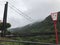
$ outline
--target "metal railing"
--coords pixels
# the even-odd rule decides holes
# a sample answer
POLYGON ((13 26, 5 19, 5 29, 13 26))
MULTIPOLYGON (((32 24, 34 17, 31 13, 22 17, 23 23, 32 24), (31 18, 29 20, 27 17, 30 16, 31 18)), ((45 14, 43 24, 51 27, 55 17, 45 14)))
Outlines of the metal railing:
POLYGON ((12 40, 0 40, 0 45, 56 45, 52 43, 48 43, 38 42, 28 41, 24 41, 12 40))

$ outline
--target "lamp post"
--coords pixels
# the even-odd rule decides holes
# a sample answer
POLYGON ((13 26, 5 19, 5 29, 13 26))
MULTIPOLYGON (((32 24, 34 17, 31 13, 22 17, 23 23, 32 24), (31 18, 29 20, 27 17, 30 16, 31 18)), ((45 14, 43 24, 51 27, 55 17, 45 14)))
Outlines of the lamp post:
POLYGON ((54 27, 56 36, 56 45, 58 45, 58 31, 56 26, 58 17, 58 13, 56 11, 55 13, 51 13, 51 17, 54 23, 54 27))

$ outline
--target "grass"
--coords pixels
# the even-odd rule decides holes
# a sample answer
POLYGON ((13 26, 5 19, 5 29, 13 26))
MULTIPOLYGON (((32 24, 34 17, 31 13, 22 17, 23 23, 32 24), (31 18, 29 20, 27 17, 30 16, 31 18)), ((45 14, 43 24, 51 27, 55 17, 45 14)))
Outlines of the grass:
MULTIPOLYGON (((14 41, 10 42, 0 42, 0 44, 7 45, 22 45, 24 44, 17 42, 12 42, 14 41)), ((0 37, 0 40, 12 40, 14 39, 4 37, 0 37)), ((20 41, 20 40, 19 39, 19 41, 20 41)))

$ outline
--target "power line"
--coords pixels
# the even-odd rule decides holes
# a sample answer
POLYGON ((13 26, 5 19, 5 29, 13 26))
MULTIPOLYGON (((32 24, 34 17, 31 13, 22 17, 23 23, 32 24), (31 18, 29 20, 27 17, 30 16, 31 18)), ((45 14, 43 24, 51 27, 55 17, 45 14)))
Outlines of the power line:
POLYGON ((22 15, 24 15, 30 19, 31 21, 31 17, 30 17, 23 13, 23 12, 12 5, 16 10, 22 13, 22 15))
MULTIPOLYGON (((13 7, 9 5, 9 7, 19 14, 19 15, 23 16, 23 17, 31 22, 33 22, 31 20, 23 15, 22 15, 15 9, 13 7)), ((0 4, 1 6, 3 5, 1 4, 0 4)), ((15 22, 16 22, 16 21, 15 20, 15 22)))
POLYGON ((20 15, 23 16, 23 17, 31 22, 31 20, 26 17, 25 16, 20 14, 20 13, 10 6, 8 6, 20 15))
MULTIPOLYGON (((8 6, 20 15, 22 16, 31 22, 33 21, 31 17, 30 17, 26 14, 22 12, 22 11, 18 9, 13 5, 10 3, 8 3, 12 6, 8 6)), ((5 0, 4 2, 6 2, 5 0)), ((11 2, 11 1, 10 0, 10 2, 11 2)), ((1 5, 2 5, 2 4, 1 3, 1 5)))
POLYGON ((27 14, 24 13, 21 10, 18 9, 13 5, 11 3, 9 3, 11 5, 10 8, 11 8, 16 11, 14 11, 28 19, 28 20, 32 21, 32 18, 31 17, 27 16, 27 14), (12 6, 12 7, 11 6, 12 6), (15 9, 14 8, 15 8, 15 9), (21 13, 21 14, 20 13, 21 13))
POLYGON ((31 22, 32 22, 31 17, 27 16, 25 13, 22 12, 22 11, 16 8, 14 5, 11 4, 11 3, 9 3, 11 6, 9 6, 11 9, 13 9, 14 11, 17 12, 18 14, 21 15, 20 13, 22 13, 22 16, 31 22), (12 7, 11 7, 12 6, 12 7), (28 18, 27 18, 28 17, 28 18))
MULTIPOLYGON (((24 13, 20 10, 15 7, 15 6, 10 3, 11 5, 24 15, 30 18, 31 20, 32 18, 28 16, 28 15, 24 13)), ((13 2, 15 2, 14 0, 13 2)), ((11 1, 10 0, 10 2, 11 2, 11 1)))

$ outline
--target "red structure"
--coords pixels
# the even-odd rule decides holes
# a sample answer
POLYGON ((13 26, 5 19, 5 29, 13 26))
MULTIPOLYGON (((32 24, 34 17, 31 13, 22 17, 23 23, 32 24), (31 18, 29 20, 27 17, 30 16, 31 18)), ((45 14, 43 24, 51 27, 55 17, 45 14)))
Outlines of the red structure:
POLYGON ((51 17, 54 23, 54 27, 56 36, 56 45, 58 45, 58 31, 56 25, 57 25, 58 13, 59 12, 54 12, 56 13, 51 13, 51 17))

